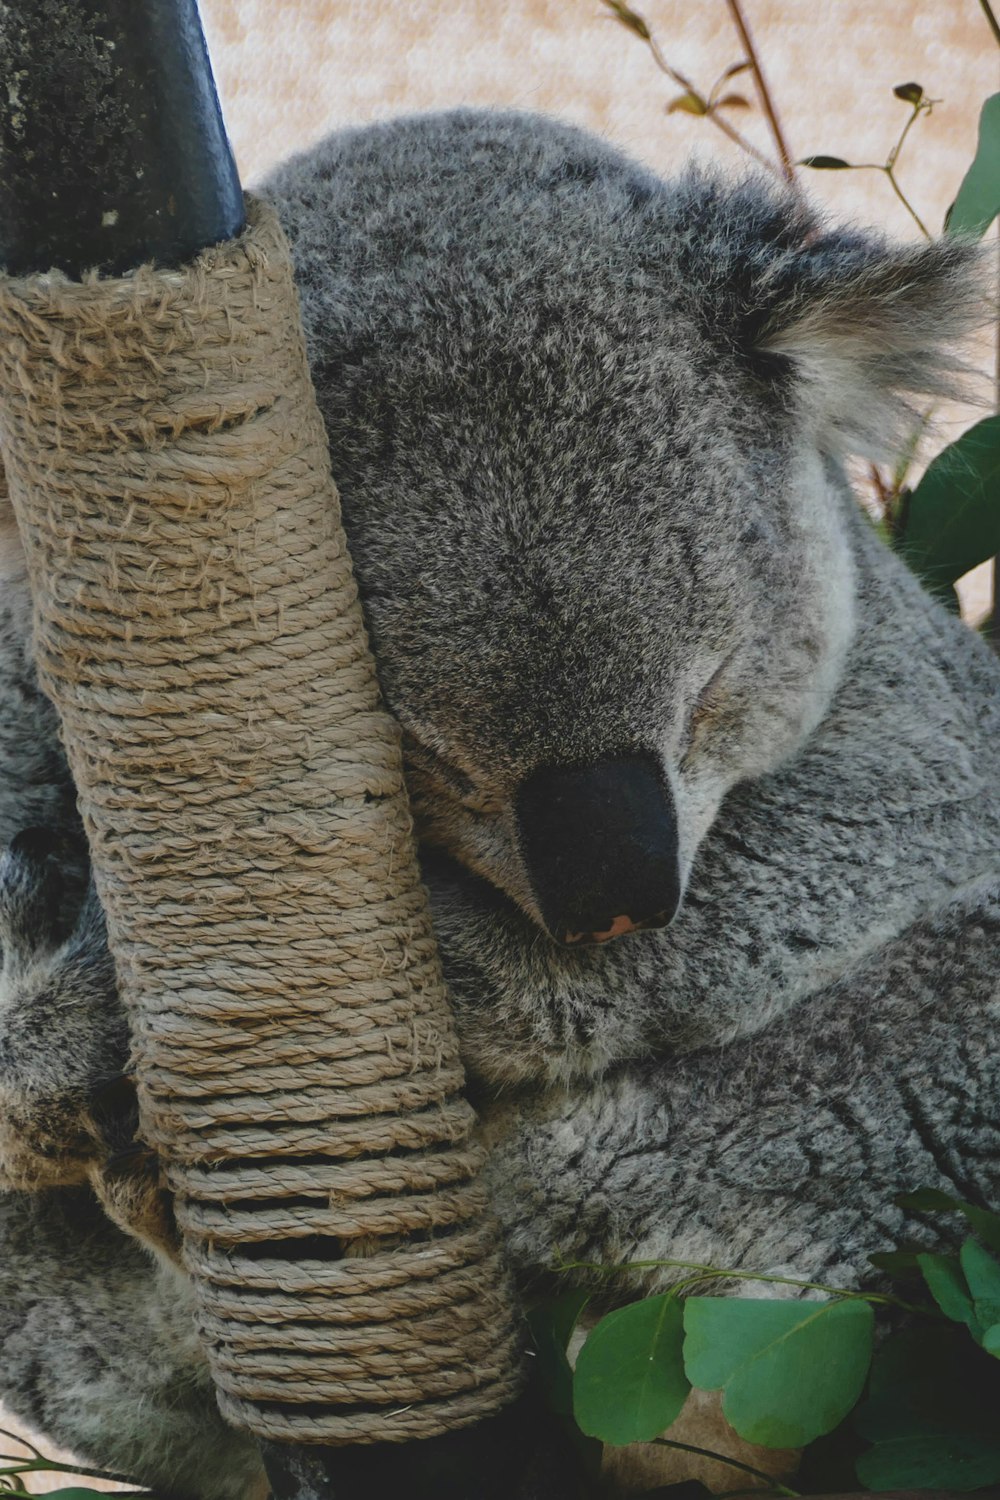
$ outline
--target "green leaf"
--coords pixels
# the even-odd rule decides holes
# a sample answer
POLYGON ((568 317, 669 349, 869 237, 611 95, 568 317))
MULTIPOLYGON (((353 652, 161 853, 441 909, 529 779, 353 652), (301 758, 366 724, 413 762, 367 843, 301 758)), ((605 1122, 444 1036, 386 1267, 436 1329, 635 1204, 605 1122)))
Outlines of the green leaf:
POLYGON ((616 19, 625 27, 643 40, 648 42, 652 37, 647 23, 643 17, 634 11, 622 0, 604 0, 616 19))
POLYGON ((1000 1359, 1000 1322, 985 1330, 981 1340, 981 1346, 986 1352, 1000 1359))
POLYGON ((893 87, 893 93, 897 98, 914 105, 919 104, 923 98, 924 91, 921 85, 915 82, 908 82, 893 87))
POLYGON ((923 1187, 912 1191, 898 1194, 893 1199, 895 1205, 904 1209, 919 1212, 942 1212, 962 1209, 962 1201, 936 1188, 923 1187))
POLYGON ((925 1253, 918 1256, 918 1264, 933 1298, 944 1315, 953 1321, 970 1325, 975 1316, 971 1297, 960 1265, 956 1257, 950 1255, 925 1253))
POLYGON ((948 214, 945 227, 948 234, 981 237, 1000 210, 1000 93, 991 96, 985 101, 980 116, 978 142, 975 157, 962 182, 955 200, 948 214))
POLYGON ((856 1465, 857 1478, 866 1488, 876 1491, 903 1489, 932 1489, 971 1490, 1000 1481, 1000 1442, 979 1436, 930 1434, 909 1436, 880 1443, 859 1458, 856 1465))
POLYGON ((992 1250, 1000 1253, 1000 1215, 990 1210, 983 1209, 971 1204, 961 1203, 960 1210, 981 1240, 992 1250))
POLYGON ((976 1319, 982 1329, 1000 1322, 1000 1263, 974 1239, 967 1239, 960 1249, 960 1263, 975 1306, 976 1319))
POLYGON ((580 1316, 589 1299, 589 1292, 576 1288, 556 1296, 542 1300, 526 1310, 526 1318, 535 1348, 535 1374, 546 1403, 552 1411, 562 1416, 571 1416, 573 1408, 572 1394, 573 1374, 567 1355, 568 1344, 580 1316))
POLYGON ((666 107, 666 112, 670 114, 680 111, 700 116, 705 115, 708 111, 706 103, 699 95, 689 91, 671 100, 666 107))
MULTIPOLYGON (((940 592, 965 574, 1000 551, 1000 415, 992 415, 975 424, 933 460, 910 497, 905 532, 899 545, 903 556, 932 592, 940 592)), ((935 1206, 954 1208, 968 1216, 969 1206, 955 1200, 935 1206)))
POLYGON ((899 1250, 874 1253, 868 1257, 870 1264, 875 1268, 886 1272, 892 1277, 903 1277, 918 1272, 917 1252, 910 1250, 899 1250))
MULTIPOLYGON (((901 1467, 907 1454, 932 1437, 938 1446, 920 1453, 920 1461, 934 1475, 934 1463, 946 1455, 948 1467, 939 1478, 951 1488, 965 1485, 971 1455, 979 1459, 1000 1444, 997 1415, 1000 1405, 1000 1363, 971 1341, 967 1328, 951 1322, 920 1320, 891 1333, 879 1346, 872 1363, 867 1396, 855 1411, 853 1424, 858 1435, 878 1445, 857 1470, 864 1482, 878 1488, 895 1487, 896 1478, 907 1488, 912 1472, 901 1467)), ((921 1469, 917 1488, 926 1484, 921 1469)))
POLYGON ((800 1447, 835 1428, 859 1398, 871 1360, 873 1317, 869 1304, 858 1300, 786 1301, 755 1299, 689 1297, 685 1302, 685 1367, 689 1380, 701 1389, 723 1389, 723 1413, 732 1427, 747 1440, 769 1447, 800 1447))
POLYGON ((616 1445, 652 1440, 674 1421, 679 1414, 691 1389, 683 1364, 683 1320, 680 1302, 672 1292, 631 1304, 604 1317, 591 1332, 578 1357, 573 1382, 573 1404, 576 1421, 585 1433, 616 1445))
POLYGON ((67 1487, 45 1492, 46 1500, 108 1500, 105 1492, 90 1488, 80 1487, 67 1487))
POLYGON ((935 1188, 921 1188, 912 1192, 899 1194, 893 1200, 896 1205, 906 1210, 921 1212, 959 1212, 964 1216, 982 1240, 990 1249, 1000 1252, 1000 1214, 977 1206, 935 1188))
POLYGON ((844 159, 828 155, 815 155, 800 160, 797 164, 815 169, 830 170, 840 170, 850 168, 851 164, 844 159))

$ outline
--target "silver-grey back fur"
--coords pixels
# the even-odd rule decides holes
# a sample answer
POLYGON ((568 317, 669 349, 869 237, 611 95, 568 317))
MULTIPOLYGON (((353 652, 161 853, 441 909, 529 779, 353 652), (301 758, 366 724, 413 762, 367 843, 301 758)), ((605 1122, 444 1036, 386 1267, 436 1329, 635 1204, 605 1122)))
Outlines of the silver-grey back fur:
MULTIPOLYGON (((845 455, 890 448, 912 402, 952 387, 953 347, 980 310, 972 252, 956 243, 895 247, 863 233, 828 231, 803 205, 754 179, 733 185, 695 172, 666 185, 590 137, 536 117, 465 112, 339 134, 281 170, 267 187, 293 240, 310 355, 370 629, 388 701, 403 725, 413 800, 443 959, 493 1157, 493 1187, 514 1262, 526 1283, 543 1278, 556 1255, 601 1261, 670 1257, 847 1282, 869 1274, 868 1253, 929 1228, 891 1205, 893 1192, 927 1182, 1000 1199, 1000 1069, 993 1037, 1000 1001, 1000 667, 982 642, 933 602, 863 519, 842 475, 845 455), (676 801, 685 896, 674 925, 592 949, 563 949, 545 936, 517 838, 512 801, 519 781, 538 767, 639 751, 658 757, 676 801)), ((89 1216, 85 1256, 68 1227, 85 1188, 52 1187, 45 1210, 1 1157, 14 1188, 0 1213, 3 1395, 60 1439, 166 1490, 193 1490, 162 1434, 190 1410, 192 1444, 205 1441, 205 1375, 186 1341, 187 1304, 120 1231, 89 1216), (106 1429, 78 1421, 63 1372, 66 1345, 91 1348, 96 1315, 137 1348, 147 1343, 151 1307, 170 1334, 157 1356, 190 1397, 149 1397, 142 1428, 125 1414, 125 1382, 107 1385, 106 1429), (25 1288, 41 1275, 60 1331, 38 1333, 25 1288), (93 1266, 102 1262, 115 1295, 97 1305, 93 1266)), ((89 933, 99 976, 100 933, 91 916, 39 941, 31 964, 16 879, 0 890, 20 939, 7 951, 0 995, 0 1114, 60 1118, 66 1051, 92 1056, 66 1027, 86 1012, 99 1039, 115 1007, 108 979, 86 992, 68 967, 73 933, 89 933), (38 1074, 18 1074, 29 1016, 38 1074)), ((0 839, 36 823, 64 831, 73 819, 49 711, 30 682, 21 591, 11 586, 0 631, 0 839)), ((80 1139, 51 1171, 50 1183, 82 1181, 80 1139)), ((198 1493, 228 1495, 220 1464, 206 1460, 198 1493)), ((113 1026, 101 1048, 109 1078, 125 1063, 113 1026)))

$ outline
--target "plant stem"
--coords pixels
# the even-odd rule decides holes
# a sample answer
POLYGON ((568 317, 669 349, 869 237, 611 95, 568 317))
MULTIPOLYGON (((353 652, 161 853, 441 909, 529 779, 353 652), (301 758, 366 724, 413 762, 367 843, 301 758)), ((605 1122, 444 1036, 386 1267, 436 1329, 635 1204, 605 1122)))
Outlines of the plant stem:
MULTIPOLYGON (((690 79, 669 63, 658 42, 645 20, 636 13, 632 13, 641 24, 642 30, 630 24, 628 29, 645 41, 656 65, 671 81, 698 100, 704 109, 704 116, 732 142, 753 159, 769 171, 781 175, 780 169, 759 150, 706 100, 690 79)), ((604 0, 618 20, 622 18, 611 0, 604 0)))
POLYGON ((895 145, 890 151, 883 168, 896 195, 909 213, 925 238, 931 239, 931 235, 915 210, 903 193, 894 175, 895 166, 910 129, 920 114, 930 112, 931 104, 919 101, 914 106, 895 145))
POLYGON ((891 166, 886 166, 882 168, 889 181, 896 195, 913 220, 924 237, 928 239, 932 238, 931 234, 912 205, 906 197, 899 186, 891 166))
POLYGON ((886 170, 891 170, 894 166, 908 134, 917 117, 923 112, 928 112, 929 107, 919 101, 913 108, 911 114, 907 120, 895 145, 891 150, 884 165, 886 170))
POLYGON ((712 108, 706 111, 706 117, 725 135, 745 153, 771 172, 778 173, 776 166, 726 119, 712 108))
POLYGON ((752 69, 762 110, 769 125, 781 165, 781 171, 788 183, 793 185, 797 182, 794 162, 786 141, 779 117, 764 75, 759 56, 742 9, 741 0, 726 0, 731 16, 752 69))
POLYGON ((936 1318, 942 1316, 928 1307, 910 1303, 890 1294, 840 1288, 813 1281, 767 1273, 759 1273, 733 1268, 722 1268, 676 1259, 658 1259, 632 1262, 611 1266, 588 1262, 560 1262, 554 1268, 557 1273, 580 1270, 594 1271, 608 1276, 630 1271, 674 1268, 699 1273, 695 1276, 685 1278, 681 1286, 700 1280, 723 1279, 750 1281, 791 1286, 802 1289, 816 1291, 839 1299, 864 1301, 874 1304, 889 1306, 911 1313, 936 1318))
POLYGON ((732 1457, 677 1440, 660 1437, 651 1440, 656 1445, 663 1446, 723 1463, 755 1478, 765 1480, 773 1493, 799 1500, 800 1492, 785 1486, 773 1477, 765 1472, 732 1457))
MULTIPOLYGON (((28 1448, 35 1458, 41 1459, 43 1456, 40 1450, 27 1438, 7 1429, 0 1427, 0 1437, 6 1437, 28 1448)), ((5 1455, 0 1454, 0 1462, 4 1459, 5 1455)))
POLYGON ((75 1475, 120 1483, 134 1483, 128 1476, 111 1471, 52 1460, 40 1456, 30 1460, 18 1460, 12 1455, 0 1454, 0 1463, 9 1464, 11 1467, 0 1467, 0 1478, 36 1472, 51 1472, 75 1475))
MULTIPOLYGON (((992 603, 986 626, 986 637, 995 650, 1000 654, 1000 555, 993 559, 992 576, 992 603)), ((995 370, 995 407, 1000 412, 1000 327, 998 327, 995 370)), ((998 252, 1000 252, 1000 226, 998 226, 998 252)), ((991 20, 996 27, 996 19, 989 10, 991 20)), ((988 0, 981 0, 988 11, 988 0)))
POLYGON ((980 0, 980 4, 996 41, 1000 46, 1000 23, 993 11, 989 0, 980 0))
POLYGON ((725 135, 743 151, 772 172, 776 171, 775 165, 740 132, 710 106, 690 79, 669 64, 655 36, 649 30, 647 44, 655 62, 659 69, 676 84, 701 102, 705 107, 705 116, 725 135))

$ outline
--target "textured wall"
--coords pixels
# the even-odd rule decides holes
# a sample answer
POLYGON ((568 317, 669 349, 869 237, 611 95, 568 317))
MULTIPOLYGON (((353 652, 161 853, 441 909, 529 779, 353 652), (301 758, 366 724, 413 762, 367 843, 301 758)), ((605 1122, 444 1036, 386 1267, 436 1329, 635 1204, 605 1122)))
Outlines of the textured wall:
MULTIPOLYGON (((645 45, 610 18, 601 0, 201 0, 220 91, 242 174, 251 183, 272 164, 333 128, 399 113, 468 104, 543 110, 600 131, 661 171, 669 172, 693 153, 741 166, 741 153, 706 120, 663 108, 679 90, 657 70, 645 45)), ((1000 56, 976 0, 825 0, 743 0, 795 157, 829 153, 857 162, 883 162, 907 118, 908 107, 892 95, 893 85, 916 79, 939 105, 915 126, 900 161, 898 180, 929 229, 937 230, 975 149, 977 119, 983 97, 1000 86, 1000 56)), ((725 0, 632 0, 652 27, 669 62, 705 93, 719 74, 742 55, 725 0)), ((877 224, 904 238, 918 232, 882 173, 803 171, 806 185, 837 217, 877 224)), ((988 607, 988 570, 982 569, 962 587, 967 614, 976 617, 988 607)), ((755 144, 769 153, 770 135, 755 105, 731 116, 755 144)), ((938 414, 936 440, 940 446, 981 413, 951 409, 938 414)), ((745 73, 732 86, 754 100, 752 83, 745 73)))

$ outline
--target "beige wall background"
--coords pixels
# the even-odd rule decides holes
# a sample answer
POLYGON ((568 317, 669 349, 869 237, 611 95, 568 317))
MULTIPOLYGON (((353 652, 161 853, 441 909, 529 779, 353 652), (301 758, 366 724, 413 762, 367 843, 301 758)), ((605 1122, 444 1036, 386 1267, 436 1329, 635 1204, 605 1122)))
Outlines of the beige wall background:
MULTIPOLYGON (((677 90, 656 68, 645 45, 612 20, 599 0, 200 0, 223 107, 243 179, 251 184, 278 161, 336 128, 411 111, 471 105, 540 110, 601 132, 651 166, 668 174, 693 153, 740 168, 741 154, 705 120, 664 109, 677 90)), ((927 225, 936 231, 975 150, 978 111, 984 96, 1000 87, 999 54, 975 0, 750 0, 743 2, 795 156, 834 154, 855 162, 883 161, 906 120, 907 107, 892 95, 893 85, 914 80, 939 104, 915 126, 899 165, 898 178, 927 225)), ((671 64, 705 92, 720 73, 743 55, 723 0, 636 0, 671 64)), ((873 172, 802 172, 807 189, 838 218, 876 224, 903 238, 918 232, 881 175, 873 172)), ((755 105, 732 118, 760 149, 770 152, 769 134, 755 105)), ((983 569, 965 585, 967 613, 982 613, 988 596, 983 569)), ((952 436, 977 413, 944 413, 938 437, 952 436)), ((32 1478, 36 1492, 66 1485, 65 1475, 32 1478)), ((745 74, 732 85, 753 99, 753 87, 745 74)))
MULTIPOLYGON (((693 155, 740 169, 746 158, 708 120, 665 108, 680 91, 657 69, 647 46, 613 19, 602 0, 202 0, 202 10, 226 118, 244 182, 252 184, 277 162, 336 128, 414 111, 468 105, 540 110, 597 131, 666 175, 693 155)), ((927 228, 936 233, 975 150, 979 109, 985 96, 1000 87, 1000 55, 977 0, 770 0, 744 0, 745 13, 767 73, 793 156, 836 155, 855 163, 884 161, 907 119, 908 107, 892 94, 894 84, 918 81, 936 106, 913 127, 898 165, 897 178, 927 228)), ((670 64, 705 94, 724 69, 744 55, 725 0, 635 0, 670 64)), ((806 190, 840 220, 875 224, 902 238, 919 232, 881 172, 800 170, 806 190)), ((773 156, 772 143, 748 74, 732 83, 752 104, 729 116, 758 149, 773 156)), ((989 567, 970 575, 961 588, 966 617, 980 619, 990 605, 989 567)), ((939 411, 931 453, 982 414, 967 408, 939 411)))

